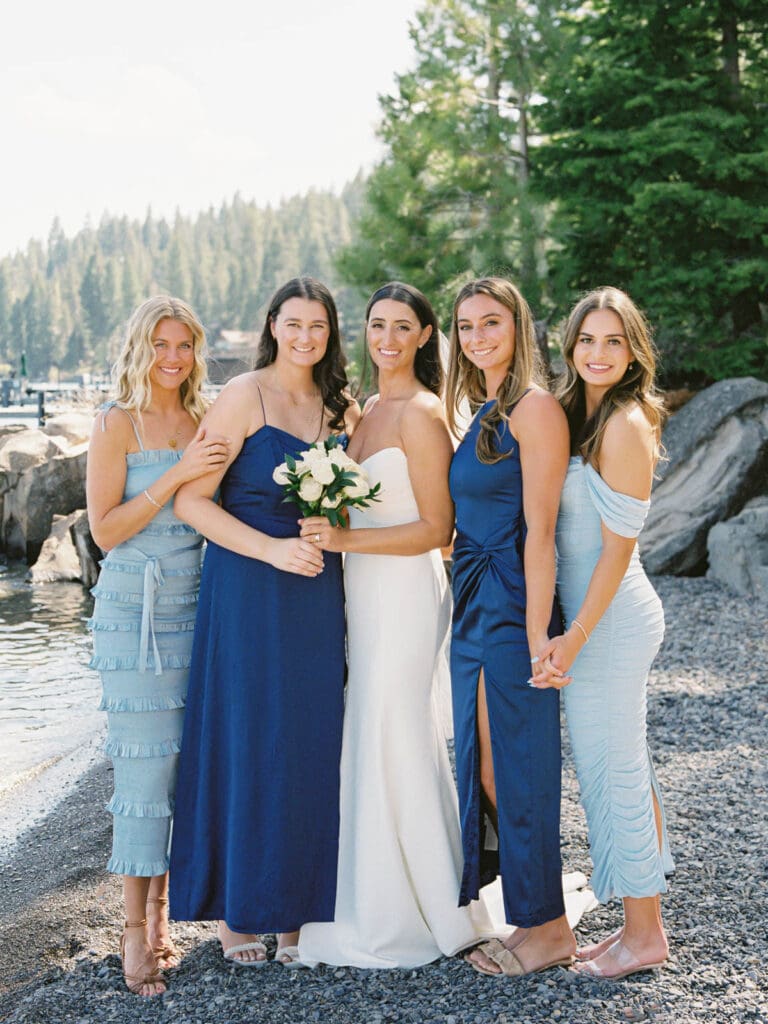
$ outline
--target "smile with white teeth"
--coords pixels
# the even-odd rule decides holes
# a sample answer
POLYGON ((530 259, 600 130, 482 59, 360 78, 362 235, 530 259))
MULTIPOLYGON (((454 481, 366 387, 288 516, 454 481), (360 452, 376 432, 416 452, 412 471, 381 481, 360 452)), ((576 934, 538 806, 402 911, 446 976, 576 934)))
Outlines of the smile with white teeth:
POLYGON ((602 364, 598 364, 588 363, 587 366, 589 370, 593 371, 598 372, 611 369, 610 365, 602 364))
POLYGON ((493 346, 488 348, 477 348, 472 350, 472 354, 476 356, 480 356, 481 357, 487 355, 493 351, 493 346))
POLYGON ((398 355, 398 350, 392 350, 381 348, 377 349, 381 355, 386 356, 394 356, 398 355))

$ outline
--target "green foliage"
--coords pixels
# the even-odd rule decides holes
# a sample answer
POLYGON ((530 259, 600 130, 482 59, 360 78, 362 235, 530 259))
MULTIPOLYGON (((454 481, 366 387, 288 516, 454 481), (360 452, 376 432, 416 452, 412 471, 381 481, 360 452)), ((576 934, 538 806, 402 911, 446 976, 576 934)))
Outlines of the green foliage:
POLYGON ((358 292, 341 282, 333 261, 336 248, 351 239, 351 211, 359 207, 362 182, 358 177, 340 196, 316 191, 282 202, 278 208, 262 208, 235 195, 233 201, 189 219, 177 214, 172 224, 148 214, 143 222, 104 217, 96 230, 88 226, 69 239, 55 221, 45 246, 32 241, 23 252, 0 260, 0 359, 18 369, 21 353, 25 351, 30 377, 44 376, 54 364, 66 372, 84 369, 99 373, 107 371, 119 345, 122 326, 139 301, 164 291, 189 300, 211 335, 221 329, 259 329, 271 294, 288 278, 305 273, 321 278, 335 293, 342 324, 355 339, 363 313, 358 292))
POLYGON ((416 54, 415 70, 398 77, 396 93, 381 98, 382 118, 379 133, 388 151, 370 178, 354 241, 340 253, 339 270, 366 291, 396 277, 421 288, 433 301, 447 307, 461 282, 469 276, 492 272, 511 273, 535 305, 539 299, 544 257, 545 208, 530 196, 528 186, 529 146, 535 127, 535 98, 544 69, 559 51, 561 9, 570 5, 541 2, 535 5, 507 0, 425 0, 410 30, 416 54))
POLYGON ((616 284, 632 294, 657 326, 666 382, 723 378, 738 373, 768 377, 768 326, 765 303, 768 292, 768 26, 764 3, 751 0, 596 0, 572 24, 572 57, 552 67, 544 86, 547 101, 540 115, 550 138, 535 152, 535 182, 558 207, 553 227, 559 247, 552 260, 553 292, 564 312, 576 292, 603 284, 616 284))

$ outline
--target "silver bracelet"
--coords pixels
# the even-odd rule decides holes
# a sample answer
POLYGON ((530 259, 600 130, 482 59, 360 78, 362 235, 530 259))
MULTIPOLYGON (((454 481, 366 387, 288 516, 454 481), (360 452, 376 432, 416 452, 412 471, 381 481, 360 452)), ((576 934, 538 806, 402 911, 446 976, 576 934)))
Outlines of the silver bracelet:
POLYGON ((576 617, 572 621, 572 625, 577 626, 582 633, 584 637, 585 643, 589 643, 589 635, 584 627, 580 621, 576 617))
POLYGON ((164 507, 156 501, 152 496, 147 489, 144 489, 143 493, 145 497, 150 503, 154 507, 159 510, 164 507))

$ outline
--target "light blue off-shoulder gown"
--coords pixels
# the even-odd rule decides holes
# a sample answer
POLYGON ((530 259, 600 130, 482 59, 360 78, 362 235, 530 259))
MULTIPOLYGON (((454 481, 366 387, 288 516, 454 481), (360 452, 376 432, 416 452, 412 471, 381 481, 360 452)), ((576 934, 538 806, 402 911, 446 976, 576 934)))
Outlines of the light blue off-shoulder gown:
MULTIPOLYGON (((662 605, 643 569, 636 545, 626 572, 613 599, 572 666, 573 682, 562 691, 574 758, 589 830, 590 851, 594 867, 591 884, 598 901, 604 902, 613 897, 650 897, 667 890, 666 875, 673 871, 662 801, 646 738, 646 700, 648 672, 665 633, 662 605), (662 842, 660 847, 654 816, 652 793, 656 795, 662 814, 662 842)), ((578 614, 602 549, 601 523, 621 537, 638 537, 651 503, 614 491, 591 465, 574 456, 570 461, 557 522, 557 590, 564 616, 568 623, 578 614)))

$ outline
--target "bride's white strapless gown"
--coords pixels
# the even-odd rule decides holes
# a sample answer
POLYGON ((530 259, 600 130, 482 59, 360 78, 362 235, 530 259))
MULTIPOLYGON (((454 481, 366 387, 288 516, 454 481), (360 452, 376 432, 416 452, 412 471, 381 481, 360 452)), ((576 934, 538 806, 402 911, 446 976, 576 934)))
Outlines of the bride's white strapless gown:
MULTIPOLYGON (((306 964, 322 963, 370 968, 414 968, 493 936, 504 937, 513 930, 505 921, 499 880, 482 890, 481 899, 461 908, 457 906, 463 865, 458 800, 447 751, 444 722, 451 698, 441 700, 440 674, 447 671, 445 652, 451 618, 451 598, 439 551, 413 556, 346 554, 344 567, 349 668, 342 743, 339 858, 334 922, 304 924, 299 937, 299 958, 306 964)), ((364 463, 372 482, 381 481, 381 501, 363 511, 351 509, 349 526, 377 528, 411 523, 419 517, 403 450, 390 446, 371 455, 364 463)), ((564 875, 567 914, 572 926, 595 902, 582 874, 564 875)))
MULTIPOLYGON (((436 681, 451 618, 450 596, 440 554, 436 551, 414 556, 347 554, 344 568, 349 666, 341 764, 341 818, 335 922, 304 925, 298 947, 302 961, 373 968, 414 967, 464 948, 496 932, 482 900, 462 909, 457 906, 462 866, 462 854, 457 797, 437 705, 436 681)), ((350 527, 387 527, 412 522, 419 517, 403 450, 391 447, 376 452, 364 462, 372 482, 381 481, 381 500, 364 511, 352 510, 350 527)))

